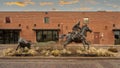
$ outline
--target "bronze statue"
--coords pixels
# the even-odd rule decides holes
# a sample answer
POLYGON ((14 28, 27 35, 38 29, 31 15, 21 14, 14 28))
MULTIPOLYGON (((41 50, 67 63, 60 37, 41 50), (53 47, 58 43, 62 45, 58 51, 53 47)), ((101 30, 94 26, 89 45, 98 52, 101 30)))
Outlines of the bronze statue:
POLYGON ((20 48, 23 48, 23 50, 26 46, 29 50, 31 47, 31 41, 26 41, 25 39, 21 38, 20 37, 18 41, 18 45, 16 49, 17 51, 19 47, 20 48))
POLYGON ((72 31, 72 36, 73 34, 72 38, 74 39, 76 34, 79 34, 77 33, 81 31, 80 25, 80 21, 78 21, 78 23, 73 26, 72 31))
POLYGON ((80 21, 78 21, 78 23, 74 25, 72 29, 74 33, 76 33, 81 30, 80 25, 80 21))
MULTIPOLYGON (((86 23, 84 26, 83 25, 80 31, 77 31, 77 33, 73 33, 76 31, 71 32, 70 35, 67 35, 65 43, 63 44, 65 49, 66 47, 66 46, 72 42, 80 42, 80 40, 83 44, 85 50, 86 49, 86 45, 87 45, 87 49, 89 49, 89 44, 86 40, 86 35, 87 37, 86 33, 88 32, 92 32, 91 28, 90 30, 89 28, 86 23)), ((78 25, 79 25, 79 24, 78 23, 78 25)), ((79 28, 78 27, 78 29, 79 29, 79 28)))

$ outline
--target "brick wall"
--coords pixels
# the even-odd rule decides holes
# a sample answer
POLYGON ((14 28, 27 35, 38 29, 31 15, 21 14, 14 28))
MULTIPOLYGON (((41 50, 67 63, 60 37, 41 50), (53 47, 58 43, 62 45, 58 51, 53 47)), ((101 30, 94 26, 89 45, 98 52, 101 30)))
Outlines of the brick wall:
POLYGON ((63 34, 65 34, 71 31, 73 25, 77 23, 78 20, 80 20, 80 26, 82 26, 83 22, 83 18, 89 18, 89 26, 93 31, 92 33, 88 33, 87 37, 88 41, 91 41, 89 42, 94 43, 94 32, 99 32, 100 36, 100 44, 114 44, 114 35, 112 31, 113 28, 116 28, 114 27, 113 26, 114 23, 119 30, 120 26, 120 12, 106 12, 102 11, 104 12, 46 12, 48 13, 44 12, 0 12, 0 28, 20 28, 23 30, 20 32, 20 36, 24 37, 26 39, 30 40, 34 42, 36 42, 36 35, 35 31, 31 30, 34 28, 34 24, 36 24, 36 28, 60 28, 60 30, 63 30, 63 34), (5 21, 5 17, 6 17, 9 16, 11 20, 11 23, 7 23, 6 25, 5 21), (47 24, 44 23, 44 17, 49 17, 50 19, 49 23, 47 24), (58 27, 58 24, 60 24, 60 27, 58 27), (18 25, 21 24, 21 26, 18 25))

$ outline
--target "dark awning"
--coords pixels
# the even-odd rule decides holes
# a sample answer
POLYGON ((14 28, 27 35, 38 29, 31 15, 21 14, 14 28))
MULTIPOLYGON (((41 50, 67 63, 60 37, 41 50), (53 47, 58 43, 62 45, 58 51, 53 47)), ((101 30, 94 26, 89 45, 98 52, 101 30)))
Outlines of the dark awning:
POLYGON ((60 31, 60 29, 58 28, 34 28, 32 29, 36 31, 43 30, 47 30, 45 31, 49 30, 53 30, 60 31))
POLYGON ((0 28, 0 30, 14 30, 21 31, 21 28, 0 28))
POLYGON ((120 29, 114 29, 111 31, 120 31, 120 29))

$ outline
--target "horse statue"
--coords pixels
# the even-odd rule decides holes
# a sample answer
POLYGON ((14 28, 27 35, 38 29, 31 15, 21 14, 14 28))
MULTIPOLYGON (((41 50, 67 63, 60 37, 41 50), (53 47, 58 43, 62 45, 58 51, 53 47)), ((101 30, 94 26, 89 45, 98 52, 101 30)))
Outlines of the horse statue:
POLYGON ((87 45, 87 49, 89 49, 89 44, 86 40, 87 32, 92 32, 92 31, 87 25, 86 23, 81 29, 79 32, 78 30, 76 34, 74 31, 70 33, 69 32, 66 36, 66 40, 63 45, 64 45, 64 48, 66 48, 66 46, 72 42, 82 42, 82 43, 84 47, 84 49, 86 49, 86 45, 87 45))
POLYGON ((23 48, 23 50, 26 46, 29 50, 30 49, 32 44, 31 45, 31 41, 26 41, 25 39, 21 38, 20 37, 18 41, 18 45, 16 49, 17 51, 19 47, 20 48, 23 48))

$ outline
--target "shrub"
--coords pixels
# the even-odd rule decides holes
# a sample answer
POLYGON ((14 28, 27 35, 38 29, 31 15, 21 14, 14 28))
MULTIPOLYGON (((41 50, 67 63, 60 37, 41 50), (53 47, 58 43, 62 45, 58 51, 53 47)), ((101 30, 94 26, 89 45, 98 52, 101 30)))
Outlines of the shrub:
POLYGON ((60 51, 62 57, 63 56, 71 56, 72 54, 72 52, 70 50, 64 49, 60 51))
POLYGON ((118 49, 114 47, 111 47, 107 49, 109 50, 107 51, 116 52, 114 53, 118 52, 118 49))
POLYGON ((39 53, 35 50, 33 49, 30 49, 30 51, 29 49, 27 53, 33 56, 35 56, 39 53))
POLYGON ((3 52, 3 56, 13 56, 15 53, 15 49, 11 48, 6 48, 8 49, 4 49, 3 52))
POLYGON ((111 56, 115 56, 115 53, 109 51, 105 49, 104 49, 101 48, 97 50, 97 56, 102 56, 106 57, 111 56))
POLYGON ((60 56, 60 50, 56 49, 51 51, 51 55, 56 56, 60 56))
POLYGON ((12 48, 8 48, 3 50, 3 55, 6 56, 50 56, 48 57, 53 56, 53 57, 56 56, 68 56, 66 57, 71 56, 88 56, 92 57, 95 56, 100 57, 98 56, 103 57, 107 57, 116 56, 117 52, 116 54, 115 52, 119 51, 114 48, 105 49, 101 48, 96 48, 92 47, 88 50, 84 50, 84 49, 80 47, 81 48, 75 48, 71 47, 73 48, 64 49, 60 50, 62 49, 59 49, 55 48, 57 49, 50 47, 41 47, 43 48, 39 47, 35 47, 34 49, 30 49, 30 50, 26 48, 24 50, 22 49, 18 49, 16 52, 16 50, 12 48))
POLYGON ((93 47, 92 46, 89 50, 83 51, 79 49, 80 50, 76 50, 77 55, 80 56, 90 56, 90 57, 95 56, 102 57, 100 56, 105 57, 109 57, 116 56, 116 53, 111 52, 106 49, 101 48, 97 49, 93 47))
POLYGON ((45 56, 50 56, 50 50, 42 50, 40 53, 40 55, 45 56))

